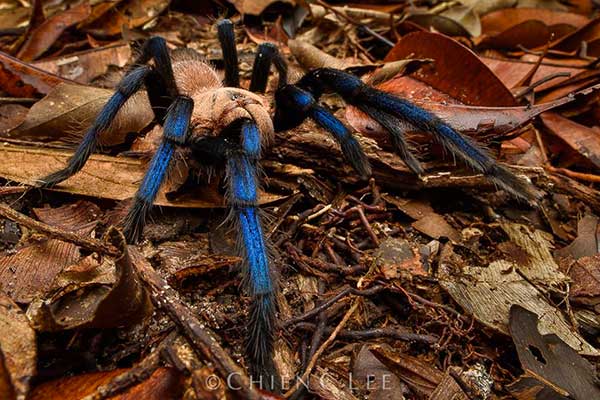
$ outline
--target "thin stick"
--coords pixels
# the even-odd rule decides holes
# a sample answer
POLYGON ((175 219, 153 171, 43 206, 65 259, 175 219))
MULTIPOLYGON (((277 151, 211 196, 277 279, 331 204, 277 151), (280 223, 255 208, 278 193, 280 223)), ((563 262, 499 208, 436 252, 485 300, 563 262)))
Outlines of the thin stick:
POLYGON ((290 389, 283 395, 286 399, 293 395, 300 386, 305 382, 306 382, 316 364, 318 359, 329 345, 334 341, 338 334, 343 328, 358 307, 359 302, 359 298, 355 298, 354 302, 335 329, 324 343, 320 346, 311 359, 306 369, 302 375, 290 389))
POLYGON ((0 216, 18 223, 29 228, 46 234, 50 237, 62 240, 66 242, 72 243, 92 251, 116 257, 121 255, 120 251, 113 246, 105 242, 96 239, 83 237, 76 233, 67 231, 44 223, 27 216, 13 209, 5 203, 0 203, 0 216))

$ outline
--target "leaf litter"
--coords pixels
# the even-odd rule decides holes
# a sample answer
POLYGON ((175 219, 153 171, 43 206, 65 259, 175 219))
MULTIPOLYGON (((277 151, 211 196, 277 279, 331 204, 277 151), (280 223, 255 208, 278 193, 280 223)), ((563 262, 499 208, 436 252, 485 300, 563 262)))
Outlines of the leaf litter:
MULTIPOLYGON (((127 247, 115 228, 142 178, 153 138, 152 116, 121 121, 83 170, 52 191, 32 188, 38 178, 61 167, 134 56, 136 42, 158 33, 174 47, 191 46, 219 67, 220 50, 211 21, 228 12, 244 29, 238 29, 243 86, 248 82, 257 41, 277 41, 297 77, 306 67, 325 66, 346 69, 385 90, 413 101, 484 144, 518 174, 528 177, 544 195, 535 209, 517 203, 450 158, 421 131, 408 135, 427 172, 417 179, 395 155, 374 121, 330 95, 323 102, 357 131, 375 171, 371 182, 360 181, 343 161, 335 143, 310 123, 277 135, 274 146, 265 154, 262 202, 281 286, 276 363, 297 396, 328 398, 482 399, 503 398, 598 398, 597 366, 600 286, 598 232, 599 195, 598 102, 596 60, 600 38, 592 1, 461 1, 434 5, 418 2, 379 5, 366 3, 209 1, 201 6, 161 0, 123 0, 115 2, 34 2, 31 11, 16 1, 0 13, 1 28, 10 34, 0 40, 0 88, 3 92, 0 176, 3 182, 0 228, 0 276, 3 310, 0 346, 0 391, 5 398, 159 398, 207 398, 276 396, 252 388, 240 357, 247 300, 241 294, 232 232, 224 225, 223 190, 217 182, 192 188, 174 183, 161 192, 143 244, 127 247), (225 382, 233 373, 242 392, 228 391, 225 382), (205 386, 211 376, 222 380, 219 388, 205 386), (306 376, 307 392, 293 376, 306 376)), ((270 81, 268 96, 277 85, 270 81)))

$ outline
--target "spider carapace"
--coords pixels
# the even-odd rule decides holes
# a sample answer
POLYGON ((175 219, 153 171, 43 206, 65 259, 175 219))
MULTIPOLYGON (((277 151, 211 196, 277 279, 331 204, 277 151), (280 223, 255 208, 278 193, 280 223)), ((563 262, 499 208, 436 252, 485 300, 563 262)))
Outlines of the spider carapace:
POLYGON ((140 240, 146 219, 156 196, 170 169, 185 155, 207 166, 224 166, 228 205, 233 212, 244 262, 245 286, 251 298, 246 351, 252 374, 272 387, 276 373, 273 360, 273 344, 276 325, 275 282, 270 268, 257 197, 259 163, 263 149, 267 148, 275 132, 295 128, 307 118, 312 119, 338 142, 345 158, 361 177, 367 177, 371 172, 368 160, 354 134, 339 120, 317 102, 324 91, 336 92, 348 103, 360 109, 387 130, 397 153, 414 173, 421 174, 423 169, 408 147, 404 135, 406 131, 415 129, 429 133, 451 153, 516 197, 528 201, 535 199, 537 195, 534 189, 495 161, 471 139, 459 133, 432 114, 407 101, 364 84, 358 77, 339 70, 322 68, 311 71, 294 84, 287 83, 287 65, 273 44, 260 44, 254 64, 249 90, 239 89, 239 74, 233 24, 227 19, 217 23, 219 40, 223 51, 225 77, 223 83, 212 67, 193 51, 186 49, 169 51, 163 38, 155 37, 146 41, 137 60, 128 71, 85 135, 65 168, 40 180, 41 186, 51 187, 77 173, 96 149, 101 135, 109 131, 118 112, 133 94, 145 87, 155 120, 163 127, 162 141, 155 152, 123 224, 123 231, 129 243, 140 240), (270 68, 274 65, 280 77, 275 95, 275 111, 272 118, 267 99, 262 94, 266 89, 270 68))

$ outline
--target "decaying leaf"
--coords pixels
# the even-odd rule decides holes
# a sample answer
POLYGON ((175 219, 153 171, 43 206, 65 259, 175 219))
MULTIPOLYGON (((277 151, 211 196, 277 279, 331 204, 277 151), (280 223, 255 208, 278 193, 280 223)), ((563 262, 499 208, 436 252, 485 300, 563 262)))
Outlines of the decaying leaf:
POLYGON ((36 375, 37 353, 37 348, 35 334, 23 312, 9 297, 0 292, 0 391, 0 398, 8 400, 26 400, 30 387, 30 381, 36 375))
MULTIPOLYGON (((69 143, 77 143, 94 120, 113 92, 109 90, 73 84, 61 84, 56 87, 44 98, 32 106, 24 122, 8 133, 8 137, 41 141, 48 140, 59 140, 69 143)), ((107 146, 123 143, 127 133, 138 132, 152 121, 153 115, 150 110, 145 92, 140 92, 131 98, 118 113, 110 131, 100 136, 100 143, 107 146)))
POLYGON ((510 332, 516 347, 523 368, 525 373, 520 380, 511 386, 511 391, 519 398, 525 398, 527 393, 533 394, 538 392, 538 397, 526 397, 529 398, 552 398, 552 391, 556 394, 574 399, 591 399, 600 398, 600 382, 592 365, 582 357, 556 335, 552 334, 543 334, 538 327, 540 316, 533 312, 521 306, 512 306, 510 313, 510 332))
POLYGON ((293 5, 297 2, 294 0, 227 0, 242 14, 259 15, 269 6, 277 2, 285 3, 293 5))
POLYGON ((62 34, 64 30, 71 26, 75 25, 87 18, 91 12, 91 8, 89 2, 82 2, 61 13, 56 14, 46 20, 32 31, 17 55, 21 60, 28 61, 34 60, 43 54, 58 38, 62 34))
MULTIPOLYGON (((97 388, 108 383, 128 370, 118 368, 117 370, 98 372, 63 378, 47 382, 35 387, 28 400, 79 400, 93 394, 97 388)), ((127 400, 135 400, 139 399, 150 400, 174 400, 181 396, 182 387, 181 382, 182 376, 176 369, 163 367, 156 370, 151 376, 117 396, 110 399, 127 400)))
POLYGON ((119 258, 103 257, 99 261, 94 254, 84 258, 75 265, 64 270, 56 279, 53 295, 40 299, 36 299, 28 308, 27 315, 37 330, 44 331, 52 331, 85 327, 93 327, 100 328, 126 326, 137 323, 151 314, 152 310, 149 295, 137 275, 131 264, 122 235, 112 227, 107 235, 111 242, 123 252, 119 258))
POLYGON ((29 244, 12 254, 0 255, 0 288, 16 302, 29 304, 35 297, 44 296, 51 288, 56 277, 63 269, 76 262, 80 256, 79 249, 73 244, 53 239, 49 239, 36 243, 29 244))
POLYGON ((509 311, 511 306, 515 304, 536 312, 540 317, 540 331, 544 333, 554 333, 580 354, 597 356, 600 352, 591 345, 578 333, 573 330, 560 311, 546 301, 537 287, 533 285, 532 281, 545 286, 553 286, 565 281, 565 276, 559 272, 556 264, 550 254, 550 244, 540 231, 532 232, 523 226, 511 224, 503 227, 511 238, 527 254, 525 262, 519 262, 502 260, 494 261, 486 267, 464 267, 461 274, 448 274, 442 271, 440 282, 443 288, 466 310, 482 323, 504 333, 508 333, 509 311))

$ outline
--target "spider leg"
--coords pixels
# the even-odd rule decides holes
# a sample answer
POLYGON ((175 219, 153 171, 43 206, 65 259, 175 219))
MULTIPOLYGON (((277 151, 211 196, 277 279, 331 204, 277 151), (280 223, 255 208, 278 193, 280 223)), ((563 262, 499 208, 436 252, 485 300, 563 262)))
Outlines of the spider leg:
POLYGON ((226 86, 233 87, 240 87, 239 74, 238 59, 235 41, 234 25, 230 20, 224 19, 217 23, 218 38, 222 49, 225 69, 225 79, 224 79, 226 86))
MULTIPOLYGON (((433 114, 403 99, 376 89, 363 83, 359 78, 343 71, 327 68, 320 68, 312 71, 303 77, 296 85, 312 94, 316 99, 326 90, 331 90, 337 93, 348 103, 368 113, 374 109, 409 123, 420 130, 431 133, 448 150, 459 157, 475 170, 483 174, 494 183, 519 199, 526 201, 530 201, 539 197, 535 190, 504 167, 496 163, 494 159, 482 148, 471 139, 459 133, 433 114)), ((376 121, 385 127, 388 122, 380 115, 373 115, 376 121)))
POLYGON ((290 129, 298 125, 307 117, 312 119, 319 125, 330 133, 339 144, 345 158, 360 175, 361 177, 366 178, 371 174, 371 170, 368 159, 359 143, 348 128, 343 123, 324 108, 319 105, 311 93, 297 86, 288 84, 278 89, 275 95, 276 107, 275 115, 273 119, 275 130, 280 131, 290 129))
POLYGON ((277 374, 273 362, 273 350, 276 304, 274 293, 274 285, 269 267, 267 248, 259 213, 258 200, 258 167, 257 162, 260 149, 260 139, 257 126, 254 122, 248 121, 242 125, 242 148, 228 152, 227 157, 228 200, 234 214, 239 231, 246 273, 245 281, 251 298, 251 304, 248 335, 246 343, 246 351, 251 359, 252 373, 261 379, 267 379, 263 384, 275 384, 273 377, 277 374))
POLYGON ((152 159, 145 175, 135 195, 131 206, 123 224, 123 231, 128 243, 134 243, 139 240, 147 217, 162 183, 167 175, 169 167, 176 145, 181 145, 185 143, 193 107, 193 102, 190 98, 183 96, 178 96, 173 102, 166 115, 163 130, 163 139, 152 159))
POLYGON ((150 70, 150 66, 139 66, 128 73, 118 85, 115 92, 104 106, 87 132, 73 155, 69 160, 66 167, 45 177, 40 180, 40 187, 52 187, 70 177, 79 171, 85 165, 90 155, 97 149, 99 135, 110 128, 110 125, 120 109, 133 94, 139 90, 150 70))
POLYGON ((389 133, 394 147, 397 153, 412 172, 419 176, 423 174, 424 170, 419 161, 410 150, 410 148, 405 138, 404 133, 413 129, 411 124, 392 115, 379 110, 377 108, 369 106, 362 106, 362 110, 373 119, 379 122, 389 133))
POLYGON ((276 46, 271 43, 263 43, 258 46, 258 50, 254 62, 249 90, 253 92, 264 93, 266 89, 271 65, 274 57, 278 52, 276 46))
POLYGON ((115 92, 104 106, 87 132, 65 168, 42 178, 40 186, 45 187, 52 187, 68 178, 81 170, 92 153, 97 149, 99 137, 102 133, 109 129, 112 122, 121 108, 133 94, 140 90, 143 84, 147 85, 150 102, 158 122, 162 123, 168 107, 172 100, 178 93, 166 43, 161 37, 153 37, 146 41, 134 65, 138 65, 128 72, 117 86, 115 92), (154 67, 145 65, 150 59, 154 59, 154 67))

